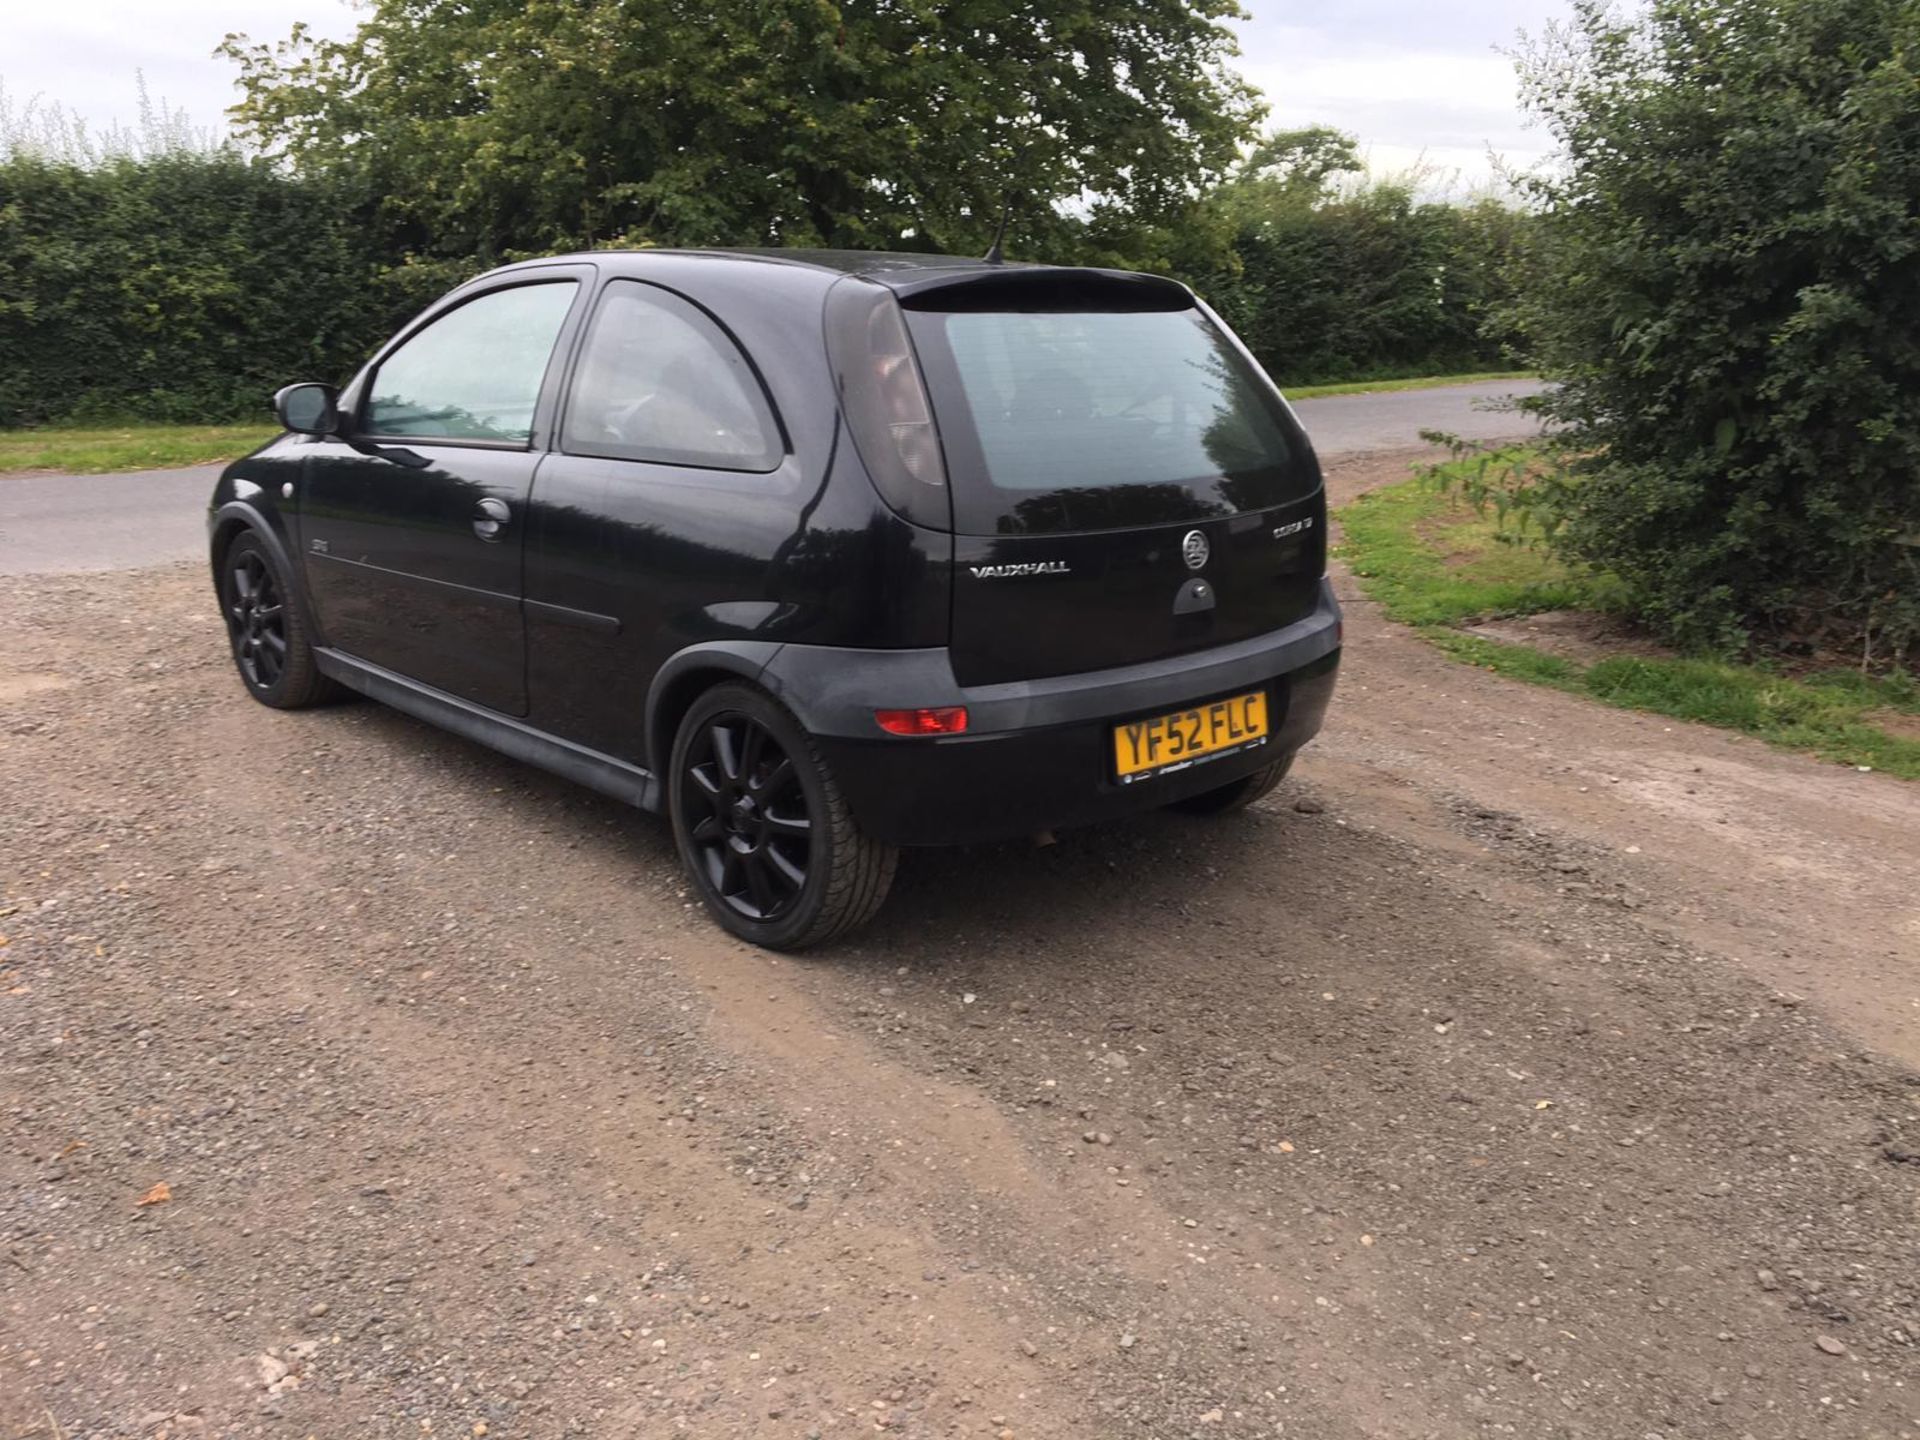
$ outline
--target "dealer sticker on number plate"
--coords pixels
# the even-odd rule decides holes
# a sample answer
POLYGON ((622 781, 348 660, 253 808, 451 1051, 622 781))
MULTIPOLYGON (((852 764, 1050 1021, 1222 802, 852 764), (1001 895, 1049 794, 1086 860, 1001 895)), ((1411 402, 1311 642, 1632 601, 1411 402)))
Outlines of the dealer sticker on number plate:
POLYGON ((1269 731, 1266 694, 1262 691, 1244 694, 1188 710, 1118 725, 1113 732, 1117 775, 1122 784, 1133 783, 1266 745, 1269 731))

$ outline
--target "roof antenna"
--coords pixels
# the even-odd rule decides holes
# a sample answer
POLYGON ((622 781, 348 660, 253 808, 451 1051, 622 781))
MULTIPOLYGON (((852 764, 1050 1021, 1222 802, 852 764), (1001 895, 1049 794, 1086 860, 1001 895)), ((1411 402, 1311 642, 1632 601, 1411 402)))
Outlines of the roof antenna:
POLYGON ((1010 216, 1011 200, 1010 195, 1003 203, 1003 210, 995 236, 989 249, 983 259, 983 263, 997 266, 1005 263, 1002 247, 1010 216))

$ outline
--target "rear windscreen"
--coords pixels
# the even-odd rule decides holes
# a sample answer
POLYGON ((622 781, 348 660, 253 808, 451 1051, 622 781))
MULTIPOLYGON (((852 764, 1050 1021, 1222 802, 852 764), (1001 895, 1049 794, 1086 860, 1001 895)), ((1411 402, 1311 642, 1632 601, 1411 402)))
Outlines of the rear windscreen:
POLYGON ((952 483, 956 527, 965 534, 1022 534, 1111 529, 1190 522, 1285 504, 1317 489, 1318 475, 1281 403, 1228 340, 1200 311, 1188 310, 1018 312, 913 310, 907 315, 933 400, 952 483))

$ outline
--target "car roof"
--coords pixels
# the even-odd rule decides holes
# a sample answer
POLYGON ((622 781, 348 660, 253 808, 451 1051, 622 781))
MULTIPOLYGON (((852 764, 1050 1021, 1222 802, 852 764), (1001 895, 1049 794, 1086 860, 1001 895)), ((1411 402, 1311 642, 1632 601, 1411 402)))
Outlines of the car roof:
POLYGON ((824 282, 850 276, 881 283, 903 295, 1016 272, 1037 281, 1044 275, 1088 277, 1094 275, 1184 289, 1175 282, 1134 272, 1011 261, 1001 262, 939 254, 814 248, 686 248, 651 247, 631 249, 608 249, 529 259, 488 273, 501 274, 524 268, 570 262, 589 262, 617 275, 647 276, 663 264, 678 265, 697 262, 732 268, 769 265, 817 274, 824 282))
POLYGON ((991 263, 981 259, 930 253, 873 251, 795 247, 719 247, 688 252, 727 258, 744 258, 799 265, 843 274, 869 277, 899 272, 969 271, 1004 268, 1037 268, 1029 262, 991 263))
POLYGON ((534 265, 585 261, 620 268, 622 260, 638 266, 660 257, 696 258, 741 264, 776 264, 830 272, 838 275, 877 276, 898 272, 966 271, 999 268, 1034 268, 1024 262, 1011 262, 999 267, 980 259, 926 253, 795 247, 646 247, 603 249, 541 257, 501 267, 504 271, 534 265))

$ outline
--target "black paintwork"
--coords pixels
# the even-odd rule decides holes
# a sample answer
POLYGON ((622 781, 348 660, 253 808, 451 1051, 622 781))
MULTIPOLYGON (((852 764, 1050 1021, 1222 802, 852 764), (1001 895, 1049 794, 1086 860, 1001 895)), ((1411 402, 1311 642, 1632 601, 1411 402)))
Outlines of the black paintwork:
POLYGON ((1077 669, 1105 669, 1207 649, 1280 629, 1312 611, 1324 569, 1324 502, 1318 493, 1293 505, 1223 520, 1088 534, 1005 537, 957 536, 956 594, 951 642, 955 674, 963 684, 987 684, 1058 674, 1067 656, 1077 669), (1016 583, 974 577, 974 566, 1059 559, 1073 567, 1067 576, 1042 575, 1016 583), (1181 539, 1195 530, 1208 537, 1212 556, 1204 574, 1205 593, 1196 598, 1186 587, 1195 577, 1181 557, 1181 539), (1273 530, 1304 520, 1310 529, 1276 541, 1273 530))
MULTIPOLYGON (((756 679, 834 749, 857 818, 876 832, 917 844, 1025 831, 1157 804, 1246 772, 1246 756, 1116 792, 1096 755, 1109 720, 1210 697, 1180 678, 1216 652, 1274 688, 1278 751, 1309 739, 1325 700, 1294 701, 1286 672, 1310 664, 1330 689, 1339 618, 1323 588, 1325 499, 1318 493, 1278 511, 1206 523, 1216 554, 1198 602, 1178 547, 1187 525, 1089 535, 973 537, 906 521, 880 497, 847 434, 823 340, 823 311, 835 283, 880 284, 925 305, 931 292, 955 285, 1086 283, 1087 273, 918 256, 809 252, 605 252, 516 265, 472 281, 427 309, 339 393, 339 434, 283 436, 228 468, 216 487, 210 517, 215 557, 242 526, 263 534, 311 615, 322 668, 347 685, 650 808, 679 715, 716 678, 756 679), (602 286, 616 278, 662 285, 698 305, 738 344, 761 379, 787 453, 770 474, 564 455, 555 439, 579 340, 602 286), (555 276, 579 281, 524 448, 406 437, 418 467, 383 458, 356 429, 368 379, 384 355, 438 315, 485 289, 555 276), (975 723, 964 745, 885 736, 871 720, 874 707, 968 703, 975 723), (1072 582, 976 580, 968 566, 1035 559, 1070 559, 1072 582), (1282 541, 1275 528, 1310 522, 1282 541)), ((1165 287, 1172 282, 1106 275, 1103 282, 1165 287)))

